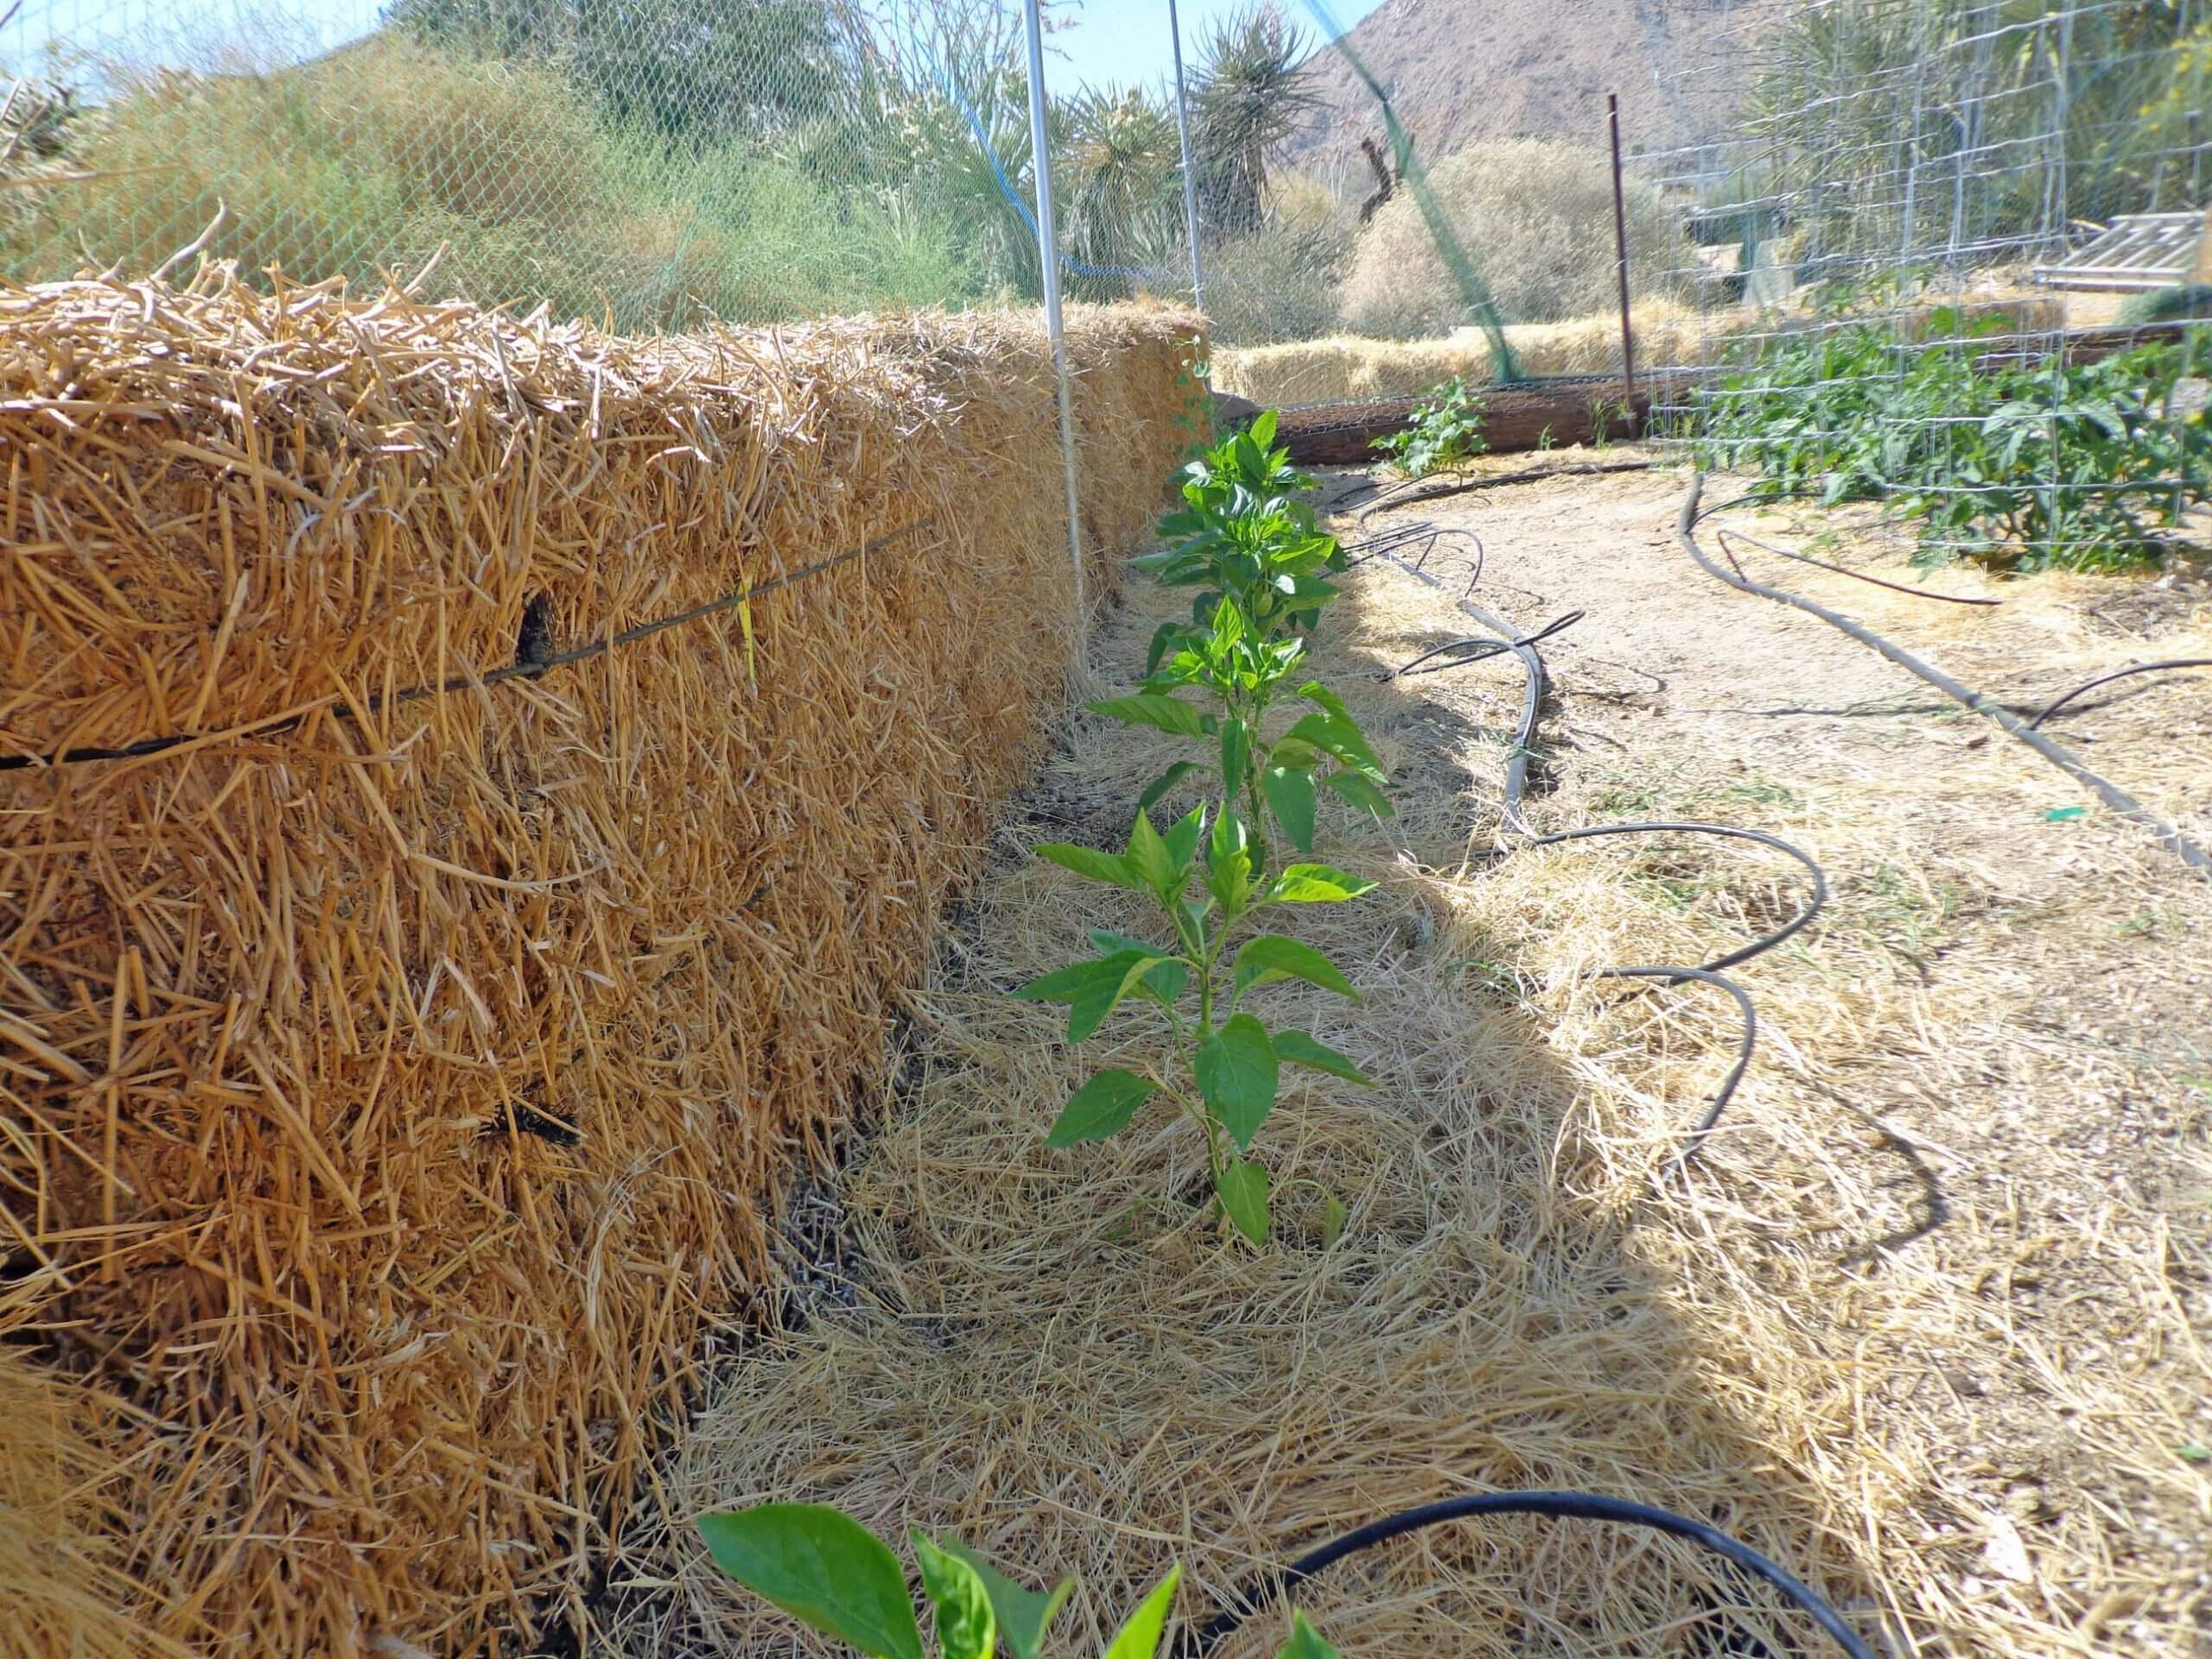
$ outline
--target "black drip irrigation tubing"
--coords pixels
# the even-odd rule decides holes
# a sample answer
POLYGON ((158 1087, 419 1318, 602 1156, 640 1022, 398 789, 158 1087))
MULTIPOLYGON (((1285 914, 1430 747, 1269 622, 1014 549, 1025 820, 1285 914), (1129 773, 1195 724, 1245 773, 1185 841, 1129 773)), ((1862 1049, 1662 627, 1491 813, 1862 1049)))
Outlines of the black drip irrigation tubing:
POLYGON ((1972 711, 1984 715, 2092 791, 2114 814, 2148 829, 2190 868, 2212 875, 2212 855, 2113 783, 2083 765, 2073 753, 2036 728, 2050 710, 2033 722, 2022 720, 1999 702, 1980 694, 1872 630, 1816 602, 1726 569, 1712 561, 1694 535, 1698 524, 1718 512, 1771 497, 1753 495, 1700 507, 1705 474, 1694 475, 1677 520, 1677 538, 1700 569, 1734 588, 1793 607, 1819 618, 1932 685, 1972 711))
MULTIPOLYGON (((1577 1491, 1541 1491, 1469 1495, 1396 1512, 1350 1532, 1269 1575, 1255 1588, 1255 1601, 1265 1601, 1297 1586, 1344 1557, 1395 1538, 1445 1522, 1497 1515, 1525 1514, 1642 1527, 1694 1542, 1776 1588, 1829 1635, 1851 1659, 1875 1659, 1872 1649, 1824 1599, 1780 1566, 1731 1535, 1694 1519, 1629 1500, 1577 1491)), ((1245 1622, 1255 1605, 1217 1616, 1182 1644, 1187 1650, 1204 1655, 1245 1622)))
POLYGON ((2212 657, 2166 660, 2127 667, 2097 677, 2075 687, 2046 706, 2028 722, 2028 730, 2036 730, 2054 715, 2088 692, 2121 679, 2148 673, 2212 667, 2212 657))
POLYGON ((569 666, 680 626, 746 606, 753 600, 863 557, 935 524, 933 516, 912 523, 849 550, 745 587, 703 604, 568 650, 552 651, 535 636, 535 601, 526 612, 516 662, 368 697, 357 705, 335 698, 215 732, 171 734, 113 747, 74 745, 50 753, 18 753, 0 754, 0 772, 150 757, 194 744, 232 741, 250 735, 272 736, 297 728, 319 712, 352 721, 427 697, 460 692, 516 678, 537 678, 554 668, 569 666))
MULTIPOLYGON (((1353 1530, 1246 1586, 1234 1607, 1179 1639, 1179 1654, 1205 1656, 1268 1603, 1349 1555, 1432 1526, 1491 1516, 1523 1514, 1645 1528, 1694 1542, 1770 1586, 1811 1619, 1852 1659, 1876 1659, 1872 1649, 1819 1593, 1751 1547, 1703 1522, 1631 1500, 1583 1492, 1546 1491, 1469 1495, 1395 1512, 1353 1530)), ((1632 833, 1689 832, 1751 841, 1784 852, 1806 868, 1814 884, 1811 899, 1783 926, 1702 966, 1641 965, 1604 970, 1601 977, 1698 982, 1721 988, 1737 1002, 1745 1027, 1734 1064, 1672 1163, 1678 1171, 1688 1163, 1717 1122, 1752 1059, 1757 1028, 1755 1008, 1746 991, 1719 972, 1782 944, 1815 920, 1828 896, 1823 871, 1804 851, 1763 830, 1688 822, 1601 824, 1539 836, 1529 831, 1520 815, 1529 754, 1546 683, 1545 669, 1535 642, 1564 630, 1584 613, 1571 612, 1534 635, 1525 636, 1464 596, 1458 606, 1496 635, 1440 648, 1488 647, 1459 663, 1512 652, 1525 669, 1526 691, 1507 768, 1503 831, 1492 856, 1511 851, 1507 835, 1530 847, 1632 833)), ((1397 556, 1394 548, 1420 538, 1416 536, 1368 538, 1362 557, 1381 557, 1433 588, 1444 587, 1435 576, 1397 556)), ((1371 514, 1394 504, 1380 499, 1358 515, 1361 531, 1371 514)), ((1401 677, 1439 653, 1432 652, 1395 672, 1401 677)), ((1542 471, 1626 471, 1622 466, 1542 471)), ((1521 481, 1510 476, 1490 483, 1521 481)))

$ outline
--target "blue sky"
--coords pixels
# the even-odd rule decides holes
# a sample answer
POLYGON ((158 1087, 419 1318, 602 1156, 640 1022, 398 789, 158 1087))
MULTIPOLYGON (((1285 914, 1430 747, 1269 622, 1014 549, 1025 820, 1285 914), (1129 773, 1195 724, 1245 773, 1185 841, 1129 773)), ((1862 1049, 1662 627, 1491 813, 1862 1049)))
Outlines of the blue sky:
MULTIPOLYGON (((1069 80, 1094 86, 1164 83, 1172 73, 1167 0, 1084 0, 1063 9, 1067 25, 1053 35, 1052 43, 1064 56, 1046 67, 1048 86, 1069 80)), ((1213 24, 1237 10, 1243 0, 1178 0, 1187 70, 1194 67, 1198 45, 1213 24)), ((1328 0, 1327 10, 1340 29, 1349 29, 1380 4, 1380 0, 1328 0)), ((1319 43, 1321 30, 1301 0, 1281 0, 1285 14, 1310 44, 1319 43)))
MULTIPOLYGON (((45 41, 54 39, 190 65, 215 41, 257 43, 280 59, 329 48, 373 27, 381 0, 25 0, 11 21, 0 24, 0 62, 22 67, 45 41)), ((1049 10, 1058 16, 1046 78, 1053 86, 1165 84, 1172 72, 1167 0, 1053 0, 1049 10)), ((1230 15, 1245 0, 1178 0, 1188 67, 1210 26, 1230 15)), ((1338 27, 1348 29, 1379 4, 1381 0, 1323 0, 1338 27)), ((1281 0, 1285 10, 1311 45, 1323 34, 1304 0, 1281 0)), ((10 10, 8 0, 0 0, 0 16, 10 10)))

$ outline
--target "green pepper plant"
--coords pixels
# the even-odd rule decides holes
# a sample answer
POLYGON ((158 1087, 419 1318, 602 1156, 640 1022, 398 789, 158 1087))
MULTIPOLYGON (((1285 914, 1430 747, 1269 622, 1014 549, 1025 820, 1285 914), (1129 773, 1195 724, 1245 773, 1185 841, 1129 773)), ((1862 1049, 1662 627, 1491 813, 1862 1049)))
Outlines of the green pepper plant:
MULTIPOLYGON (((1252 1245, 1263 1244, 1269 1230, 1271 1181, 1266 1168, 1249 1154, 1259 1130, 1276 1103, 1282 1065, 1307 1067, 1365 1086, 1370 1083, 1350 1059, 1300 1029, 1270 1029, 1244 1005, 1249 993, 1271 982, 1298 979, 1357 1001, 1358 992, 1324 953, 1280 933, 1246 931, 1246 923, 1274 906, 1348 901, 1375 885, 1324 863, 1293 863, 1270 880, 1256 872, 1245 824, 1235 810, 1199 805, 1161 835, 1141 809, 1135 817, 1126 851, 1118 855, 1070 843, 1044 843, 1035 852, 1085 879, 1147 895, 1164 917, 1175 944, 1165 947, 1102 929, 1092 933, 1093 957, 1035 979, 1013 994, 1019 999, 1067 1003, 1069 1042, 1084 1042, 1127 1001, 1149 1008, 1167 1026, 1173 1062, 1141 1071, 1115 1066, 1098 1071, 1075 1091, 1049 1132, 1047 1145, 1062 1147, 1111 1138, 1155 1095, 1165 1093, 1205 1135, 1211 1185, 1224 1215, 1252 1245)), ((1332 1239, 1343 1225, 1342 1207, 1329 1197, 1323 1234, 1332 1239)))
MULTIPOLYGON (((1338 696, 1316 681, 1296 683, 1312 623, 1339 590, 1323 575, 1345 566, 1341 546, 1317 527, 1311 508, 1294 498, 1313 480, 1290 466, 1287 450, 1272 447, 1275 415, 1269 411, 1185 469, 1184 508, 1161 522, 1167 548, 1135 562, 1169 586, 1198 586, 1191 622, 1169 621, 1155 633, 1147 654, 1146 679, 1135 695, 1093 703, 1097 713, 1201 741, 1217 760, 1220 799, 1243 804, 1254 869, 1268 868, 1269 823, 1280 826, 1300 852, 1312 852, 1319 785, 1378 817, 1392 816, 1385 771, 1338 696), (1286 731, 1268 736, 1263 717, 1294 686, 1311 709, 1286 731), (1173 695, 1188 686, 1208 695, 1211 709, 1173 695)), ((1139 798, 1141 811, 1202 766, 1185 760, 1170 766, 1139 798)))
MULTIPOLYGON (((727 1575, 811 1628, 879 1659, 925 1659, 921 1626, 909 1594, 905 1570, 888 1545, 833 1507, 804 1503, 768 1503, 699 1516, 696 1523, 712 1558, 727 1575)), ((956 1541, 938 1546, 918 1529, 910 1529, 924 1596, 931 1611, 940 1659, 993 1659, 1001 1638, 1014 1659, 1042 1659, 1046 1632, 1076 1586, 1065 1580, 1047 1595, 1030 1592, 956 1541)), ((1173 1606, 1181 1568, 1173 1567, 1120 1626, 1102 1659, 1154 1659, 1173 1606)), ((1293 1633, 1276 1659, 1339 1659, 1300 1612, 1293 1611, 1293 1633)))

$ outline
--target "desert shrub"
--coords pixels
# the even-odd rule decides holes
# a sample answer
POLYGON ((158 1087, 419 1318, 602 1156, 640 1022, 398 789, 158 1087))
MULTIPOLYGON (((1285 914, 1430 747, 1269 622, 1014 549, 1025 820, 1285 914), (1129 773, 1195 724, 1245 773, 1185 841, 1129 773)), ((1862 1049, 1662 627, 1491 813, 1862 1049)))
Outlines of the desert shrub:
POLYGON ((1206 309, 1215 340, 1245 346, 1318 339, 1336 330, 1339 307, 1339 286, 1357 230, 1356 210, 1338 200, 1325 187, 1301 175, 1286 174, 1271 180, 1261 225, 1252 232, 1210 245, 1205 252, 1206 309))
MULTIPOLYGON (((1617 296, 1610 168, 1603 155, 1548 140, 1518 139, 1472 144, 1431 168, 1428 178, 1434 197, 1462 240, 1507 322, 1548 321, 1599 313, 1614 303, 1617 296)), ((1402 340, 1440 335, 1471 321, 1465 301, 1410 192, 1401 192, 1383 206, 1358 239, 1343 294, 1343 318, 1363 333, 1402 340)), ((1653 185, 1630 179, 1625 192, 1634 292, 1663 294, 1688 260, 1678 218, 1653 185)))
POLYGON ((66 161, 96 178, 38 192, 40 207, 0 229, 0 270, 25 280, 67 275, 92 261, 139 271, 157 264, 225 213, 207 253, 237 262, 250 280, 273 266, 300 281, 340 275, 372 285, 389 270, 411 275, 436 257, 426 295, 536 304, 643 333, 687 327, 713 317, 747 321, 942 301, 972 289, 947 229, 926 213, 894 217, 875 201, 842 196, 741 140, 702 150, 672 146, 645 130, 613 129, 557 67, 541 60, 480 60, 456 57, 402 37, 383 37, 307 67, 256 75, 157 75, 72 124, 66 161))

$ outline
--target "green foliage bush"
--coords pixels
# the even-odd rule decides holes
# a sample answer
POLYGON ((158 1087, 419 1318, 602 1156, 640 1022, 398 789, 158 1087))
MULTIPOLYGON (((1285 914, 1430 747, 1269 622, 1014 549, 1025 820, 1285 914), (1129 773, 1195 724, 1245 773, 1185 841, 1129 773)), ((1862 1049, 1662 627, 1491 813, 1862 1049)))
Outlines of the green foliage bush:
MULTIPOLYGON (((1414 406, 1409 428, 1374 440, 1373 448, 1392 458, 1408 477, 1419 479, 1488 450, 1481 432, 1486 406, 1480 394, 1468 387, 1463 377, 1458 376, 1432 389, 1414 406)), ((1601 431, 1603 422, 1592 423, 1601 431)))
POLYGON ((1924 557, 1960 553, 2007 568, 2110 569, 2158 560, 2164 531, 2212 496, 2212 434, 2202 410, 2175 417, 2166 405, 2190 365, 2186 348, 2155 344, 2091 363, 2028 362, 1978 343, 2009 325, 1939 310, 1926 321, 1926 340, 1905 340, 1886 321, 1832 313, 1818 327, 1766 340, 1715 388, 1701 395, 1700 464, 1757 468, 1777 493, 1808 493, 1825 502, 1882 499, 1921 524, 1924 557))

